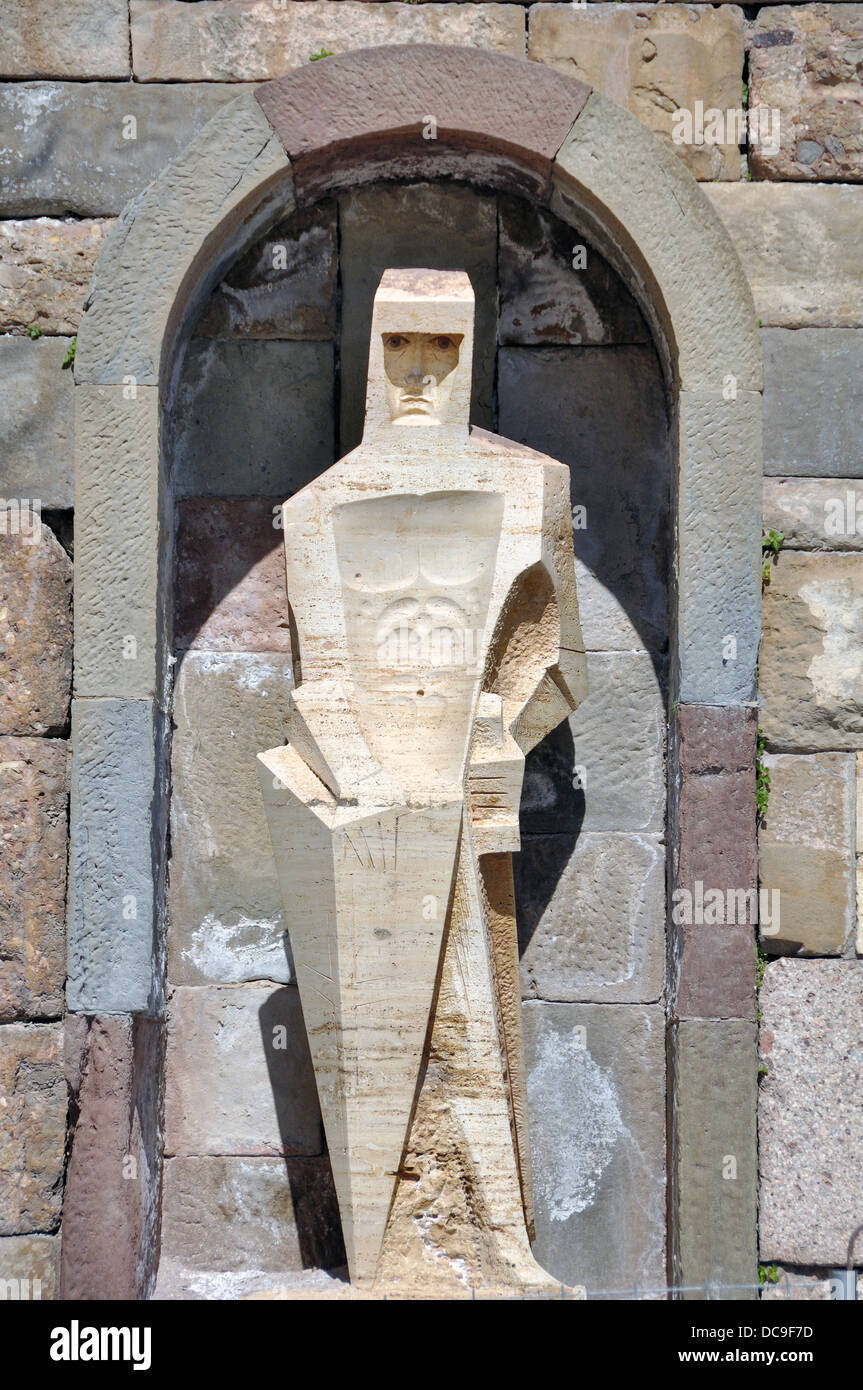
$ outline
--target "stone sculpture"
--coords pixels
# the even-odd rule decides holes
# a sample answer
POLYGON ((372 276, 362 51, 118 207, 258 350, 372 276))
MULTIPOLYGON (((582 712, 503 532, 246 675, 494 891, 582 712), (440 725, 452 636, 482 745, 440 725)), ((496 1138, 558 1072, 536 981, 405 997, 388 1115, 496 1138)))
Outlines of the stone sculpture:
POLYGON ((525 754, 576 707, 586 692, 585 659, 577 606, 567 468, 558 462, 469 425, 475 302, 467 274, 416 269, 385 271, 374 299, 365 429, 361 445, 283 505, 288 598, 296 658, 285 745, 259 755, 259 769, 343 1225, 351 1282, 361 1288, 421 1285, 425 1290, 548 1287, 553 1283, 530 1255, 531 1197, 511 853, 519 848, 518 814, 525 754))

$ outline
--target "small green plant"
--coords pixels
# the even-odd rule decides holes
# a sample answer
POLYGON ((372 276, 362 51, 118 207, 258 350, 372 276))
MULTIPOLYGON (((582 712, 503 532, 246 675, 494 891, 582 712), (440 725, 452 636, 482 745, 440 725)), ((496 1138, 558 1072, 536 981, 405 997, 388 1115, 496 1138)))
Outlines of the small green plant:
POLYGON ((71 339, 62 362, 62 368, 65 369, 71 368, 74 364, 75 360, 77 343, 77 335, 71 339))
POLYGON ((309 61, 313 62, 322 60, 330 56, 334 56, 332 51, 322 47, 320 51, 309 55, 309 61))
POLYGON ((771 578, 771 568, 775 563, 785 539, 785 534, 771 529, 763 533, 761 545, 762 551, 762 584, 766 586, 770 584, 771 578))
POLYGON ((742 104, 745 106, 748 100, 748 95, 749 91, 747 82, 743 80, 742 85, 742 104))
POLYGON ((769 958, 757 945, 755 951, 755 981, 756 991, 759 991, 763 983, 765 971, 769 958))
POLYGON ((771 782, 770 772, 764 761, 764 754, 766 750, 766 738, 762 731, 759 727, 756 743, 756 801, 757 819, 760 825, 765 822, 767 813, 771 782))
POLYGON ((768 1068, 766 1064, 760 1061, 758 1068, 758 1075, 760 1079, 760 1077, 768 1075, 768 1068))
POLYGON ((767 1284, 777 1284, 779 1281, 779 1272, 776 1263, 768 1265, 759 1264, 758 1271, 758 1277, 759 1285, 763 1286, 767 1284))
POLYGON ((29 338, 35 340, 44 336, 43 331, 37 324, 33 323, 28 326, 26 331, 29 338))
POLYGON ((745 181, 752 181, 752 174, 751 170, 747 168, 745 172, 744 177, 745 181))

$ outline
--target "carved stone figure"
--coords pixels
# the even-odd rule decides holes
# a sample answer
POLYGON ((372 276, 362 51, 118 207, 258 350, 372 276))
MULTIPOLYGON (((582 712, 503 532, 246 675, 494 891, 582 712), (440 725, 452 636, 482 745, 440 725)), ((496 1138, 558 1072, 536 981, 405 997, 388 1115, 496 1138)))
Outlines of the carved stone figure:
POLYGON ((531 1195, 511 853, 519 848, 518 814, 525 754, 575 708, 586 692, 585 659, 576 598, 568 469, 543 455, 469 426, 474 304, 467 274, 417 269, 385 271, 374 301, 364 437, 360 446, 284 504, 283 515, 288 595, 296 657, 286 745, 259 755, 261 779, 341 1214, 352 1283, 362 1287, 515 1288, 552 1286, 530 1253, 531 1195))

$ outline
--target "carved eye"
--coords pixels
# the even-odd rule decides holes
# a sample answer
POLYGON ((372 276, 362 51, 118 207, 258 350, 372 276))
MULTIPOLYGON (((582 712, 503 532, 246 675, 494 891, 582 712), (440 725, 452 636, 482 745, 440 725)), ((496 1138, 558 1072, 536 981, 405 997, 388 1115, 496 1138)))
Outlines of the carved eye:
POLYGON ((444 335, 436 336, 432 341, 434 347, 441 351, 447 351, 454 347, 455 345, 452 339, 444 335))
POLYGON ((399 350, 408 345, 408 340, 404 335, 394 334, 389 334, 385 340, 385 346, 391 349, 399 350))

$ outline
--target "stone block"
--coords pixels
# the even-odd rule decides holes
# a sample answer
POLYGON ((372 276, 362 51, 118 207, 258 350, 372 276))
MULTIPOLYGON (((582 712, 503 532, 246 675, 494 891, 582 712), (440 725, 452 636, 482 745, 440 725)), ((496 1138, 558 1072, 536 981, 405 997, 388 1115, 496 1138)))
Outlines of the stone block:
POLYGON ((182 86, 174 84, 146 87, 136 83, 100 82, 14 82, 0 84, 0 216, 25 218, 41 216, 118 216, 127 202, 157 177, 201 130, 219 107, 236 96, 237 88, 229 85, 182 86))
POLYGON ((130 74, 128 0, 70 0, 59 6, 51 0, 6 0, 0 19, 0 76, 7 78, 35 77, 106 78, 125 78, 130 74))
POLYGON ((20 1235, 57 1230, 62 1207, 67 1100, 63 1069, 63 1030, 60 1024, 5 1024, 0 1027, 0 1096, 2 1100, 2 1129, 0 1133, 0 1236, 20 1235))
MULTIPOLYGON (((554 159, 552 210, 582 229, 617 270, 658 287, 642 305, 657 338, 673 345, 674 361, 665 363, 684 391, 721 391, 729 375, 735 377, 739 391, 761 391, 761 354, 751 292, 738 258, 719 217, 714 217, 678 156, 662 145, 633 115, 594 91, 554 159)), ((704 188, 738 187, 710 183, 704 188)))
POLYGON ((47 219, 0 222, 0 325, 4 332, 22 332, 33 324, 46 334, 76 334, 82 317, 87 288, 112 224, 108 220, 66 221, 47 219))
POLYGON ((167 518, 160 516, 159 457, 160 406, 157 387, 136 387, 134 396, 124 387, 77 386, 75 393, 76 426, 75 521, 78 544, 74 570, 75 631, 75 693, 79 696, 141 698, 161 697, 160 651, 163 638, 163 603, 160 599, 160 578, 166 570, 167 518))
POLYGON ((174 642, 177 651, 195 648, 211 652, 291 652, 280 510, 284 496, 265 498, 182 498, 177 505, 174 642))
POLYGON ((763 627, 758 681, 763 702, 762 723, 771 751, 813 751, 859 748, 863 734, 863 710, 860 699, 863 658, 859 639, 863 618, 863 558, 851 555, 790 552, 779 556, 764 594, 763 627))
POLYGON ((750 163, 755 178, 853 182, 863 180, 863 151, 860 134, 863 123, 863 87, 860 75, 860 51, 863 40, 863 13, 856 4, 765 5, 747 25, 749 60, 750 163), (771 137, 765 142, 760 132, 765 129, 771 137))
POLYGON ((766 327, 863 327, 863 267, 854 245, 863 212, 863 188, 852 185, 815 185, 745 182, 738 184, 707 184, 704 189, 723 221, 735 247, 750 286, 760 321, 766 327))
POLYGON ((198 336, 251 338, 328 340, 334 337, 336 322, 336 288, 338 261, 336 203, 324 202, 296 213, 273 228, 229 269, 194 329, 198 336))
POLYGON ((346 1263, 338 1207, 328 1158, 213 1157, 168 1158, 165 1165, 162 1216, 162 1257, 186 1270, 219 1271, 283 1271, 338 1267, 346 1263))
POLYGON ((385 268, 422 266, 437 269, 462 269, 470 275, 476 300, 471 422, 491 429, 496 325, 496 210, 494 200, 469 188, 422 183, 409 185, 375 186, 347 193, 340 201, 342 316, 340 360, 341 420, 341 453, 359 444, 364 420, 366 373, 373 298, 385 268))
POLYGON ((65 921, 67 826, 66 742, 56 740, 4 737, 0 738, 0 840, 3 846, 0 878, 0 1023, 21 1019, 57 1018, 62 1015, 65 978, 65 921))
POLYGON ((95 699, 73 701, 68 941, 67 1005, 71 1011, 90 1013, 145 1013, 156 1006, 155 932, 157 856, 166 796, 161 761, 161 718, 150 701, 95 699))
POLYGON ((175 692, 172 752, 171 861, 168 892, 169 932, 169 978, 173 984, 231 983, 259 979, 287 982, 292 974, 281 899, 256 765, 257 753, 284 742, 284 724, 292 682, 291 657, 279 654, 195 652, 183 657, 175 692))
POLYGON ((765 477, 763 485, 762 506, 764 528, 781 532, 784 537, 783 546, 784 550, 863 551, 863 482, 852 478, 765 477))
POLYGON ((688 1300, 706 1299, 705 1283, 745 1286, 712 1291, 709 1297, 735 1301, 756 1299, 757 1267, 757 1149, 756 1145, 757 1061, 756 1024, 737 1020, 687 1020, 677 1024, 675 1046, 678 1087, 673 1156, 674 1223, 677 1233, 676 1270, 682 1286, 700 1289, 683 1295, 688 1300))
POLYGON ((559 1001, 624 1002, 654 1002, 662 996, 664 977, 665 861, 663 845, 657 835, 606 833, 572 835, 526 836, 514 863, 523 995, 528 998, 559 1001))
POLYGON ((520 826, 524 834, 558 834, 567 831, 627 831, 660 832, 664 824, 665 788, 664 748, 665 710, 659 676, 648 652, 588 653, 588 694, 573 714, 528 755, 520 809, 520 826))
POLYGON ((0 1287, 5 1288, 5 1298, 31 1301, 52 1300, 57 1297, 59 1280, 60 1235, 28 1235, 0 1237, 0 1287))
POLYGON ((62 370, 62 362, 71 340, 67 338, 46 338, 33 342, 24 338, 9 336, 0 338, 0 379, 4 381, 5 416, 0 425, 0 448, 4 462, 4 491, 8 495, 37 500, 42 508, 71 508, 73 503, 73 378, 71 372, 62 370))
POLYGON ((678 708, 679 758, 680 771, 683 777, 707 773, 733 774, 739 772, 754 772, 756 733, 756 710, 752 707, 717 706, 690 704, 680 704, 678 708))
POLYGON ((3 499, 0 515, 0 583, 2 590, 0 617, 0 733, 27 735, 63 734, 68 720, 72 666, 72 565, 66 552, 26 499, 3 499))
POLYGON ((596 250, 580 240, 577 230, 527 201, 502 195, 499 201, 499 232, 498 265, 500 312, 498 334, 500 343, 510 346, 629 344, 649 342, 649 334, 637 304, 619 276, 596 250))
POLYGON ((498 367, 499 432, 569 464, 574 512, 574 542, 579 605, 586 649, 599 651, 646 649, 661 653, 667 644, 667 592, 670 479, 668 440, 659 363, 651 347, 634 346, 614 348, 501 348, 498 367))
POLYGON ((785 958, 767 964, 761 992, 761 1054, 767 1069, 759 1089, 760 1207, 760 1259, 798 1265, 845 1267, 849 1239, 862 1218, 863 1131, 859 1121, 859 1099, 863 1083, 860 1020, 863 1009, 863 967, 859 961, 793 960, 785 958))
POLYGON ((213 0, 203 9, 169 0, 133 0, 130 7, 134 74, 138 82, 193 81, 261 81, 287 73, 323 51, 336 52, 386 44, 460 44, 523 57, 525 20, 521 6, 508 4, 433 4, 393 10, 390 4, 342 0, 338 6, 292 3, 276 9, 268 0, 213 0))
POLYGON ((761 524, 760 395, 741 391, 732 400, 714 392, 682 392, 679 399, 680 477, 678 492, 678 631, 679 689, 682 702, 737 705, 754 699, 760 618, 761 524))
POLYGON ((592 3, 585 7, 540 2, 530 6, 528 54, 532 60, 548 64, 583 81, 633 113, 644 125, 660 134, 699 179, 740 179, 739 145, 744 141, 733 129, 721 143, 673 143, 674 116, 679 110, 694 113, 696 101, 723 112, 741 109, 741 85, 744 63, 744 25, 742 8, 727 3, 720 6, 672 4, 646 7, 635 4, 592 3))
POLYGON ((334 459, 333 419, 334 355, 332 343, 199 339, 190 344, 177 394, 174 464, 178 496, 281 496, 282 501, 331 465, 334 459))
POLYGON ((762 932, 762 943, 767 952, 806 955, 841 955, 853 933, 855 914, 854 821, 856 786, 854 753, 827 753, 811 755, 790 754, 766 755, 764 761, 771 778, 767 818, 759 833, 759 876, 762 887, 780 896, 781 922, 762 932))
POLYGON ((66 1023, 66 1073, 70 1094, 72 1123, 63 1218, 61 1297, 65 1300, 137 1300, 149 1297, 158 1253, 160 1159, 161 1080, 164 1048, 163 1021, 120 1015, 88 1017, 69 1014, 66 1023))
POLYGON ((236 1157, 321 1154, 322 1128, 314 1076, 297 988, 244 985, 227 987, 178 988, 173 994, 170 1010, 166 1084, 165 1151, 168 1156, 226 1155, 236 1157))
POLYGON ((665 1031, 663 1007, 530 1003, 524 1006, 524 1021, 534 1195, 537 1233, 533 1248, 537 1260, 552 1274, 572 1285, 585 1285, 588 1295, 632 1289, 634 1282, 654 1288, 665 1284, 665 1031))
POLYGON ((839 328, 798 329, 768 328, 762 331, 765 374, 764 397, 764 469, 767 474, 819 477, 863 477, 863 428, 857 394, 852 385, 863 372, 863 333, 859 329, 839 328))

